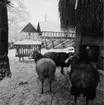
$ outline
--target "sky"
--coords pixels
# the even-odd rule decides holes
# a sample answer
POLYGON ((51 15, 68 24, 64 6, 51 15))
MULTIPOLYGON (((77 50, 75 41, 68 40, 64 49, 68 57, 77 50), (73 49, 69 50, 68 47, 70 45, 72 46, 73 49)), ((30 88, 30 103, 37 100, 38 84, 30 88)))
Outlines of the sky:
POLYGON ((59 19, 58 6, 58 0, 24 0, 24 3, 28 10, 29 10, 30 14, 30 21, 33 23, 37 23, 39 21, 45 21, 45 16, 46 18, 46 20, 49 21, 54 21, 59 23, 59 19))

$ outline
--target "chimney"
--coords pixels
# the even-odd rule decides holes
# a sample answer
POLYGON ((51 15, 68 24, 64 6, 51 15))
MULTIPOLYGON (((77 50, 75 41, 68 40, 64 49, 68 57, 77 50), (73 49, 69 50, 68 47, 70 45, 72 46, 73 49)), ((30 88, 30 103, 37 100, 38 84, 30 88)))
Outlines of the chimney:
POLYGON ((45 13, 45 22, 47 22, 47 15, 45 13))

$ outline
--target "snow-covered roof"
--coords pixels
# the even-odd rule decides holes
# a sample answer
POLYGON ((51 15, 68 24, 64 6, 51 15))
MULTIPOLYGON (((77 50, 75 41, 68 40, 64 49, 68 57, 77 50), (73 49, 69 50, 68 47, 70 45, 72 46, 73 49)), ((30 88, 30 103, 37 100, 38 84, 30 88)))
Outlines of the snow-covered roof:
POLYGON ((42 41, 36 40, 36 41, 29 39, 25 39, 21 41, 17 41, 13 44, 16 45, 33 45, 42 44, 42 41))
POLYGON ((42 31, 47 31, 60 32, 61 31, 60 24, 55 22, 52 22, 45 21, 37 23, 39 24, 41 32, 42 31))

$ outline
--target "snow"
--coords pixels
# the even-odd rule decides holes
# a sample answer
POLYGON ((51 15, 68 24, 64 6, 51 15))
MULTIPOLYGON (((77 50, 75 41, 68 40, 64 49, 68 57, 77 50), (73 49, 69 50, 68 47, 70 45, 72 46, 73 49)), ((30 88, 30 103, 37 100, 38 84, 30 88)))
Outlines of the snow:
POLYGON ((29 39, 30 40, 27 39, 25 39, 21 41, 17 41, 13 44, 18 45, 35 45, 40 44, 41 46, 42 42, 37 40, 33 40, 29 39))
POLYGON ((59 49, 42 49, 41 52, 43 54, 49 52, 64 52, 69 53, 70 52, 74 53, 75 51, 74 47, 67 47, 69 48, 59 49))
POLYGON ((15 57, 16 50, 14 48, 13 50, 9 50, 8 54, 9 58, 14 57, 15 57))

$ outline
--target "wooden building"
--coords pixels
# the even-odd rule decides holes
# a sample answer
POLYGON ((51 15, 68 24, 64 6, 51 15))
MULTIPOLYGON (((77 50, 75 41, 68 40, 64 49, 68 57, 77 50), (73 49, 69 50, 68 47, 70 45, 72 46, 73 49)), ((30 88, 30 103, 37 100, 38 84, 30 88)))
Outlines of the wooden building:
POLYGON ((75 38, 75 31, 70 30, 69 32, 67 31, 68 32, 61 30, 60 25, 59 23, 51 22, 43 21, 45 22, 38 22, 37 31, 38 32, 39 32, 42 38, 49 39, 51 38, 56 39, 60 38, 59 39, 61 38, 65 39, 68 38, 66 39, 71 38, 75 38))
POLYGON ((64 48, 68 47, 72 45, 73 41, 74 40, 76 35, 75 33, 76 32, 72 30, 68 31, 61 30, 60 25, 59 23, 53 22, 44 21, 42 22, 38 22, 37 31, 39 34, 39 35, 42 39, 45 47, 49 49, 52 48, 64 48))
POLYGON ((21 57, 23 61, 24 59, 24 57, 29 57, 31 53, 35 50, 39 51, 40 52, 41 51, 41 47, 42 41, 32 39, 32 36, 37 34, 37 30, 35 29, 31 23, 28 23, 22 30, 21 32, 25 32, 26 34, 26 35, 25 39, 24 39, 20 41, 18 41, 14 43, 14 47, 16 48, 16 55, 14 56, 19 57, 19 62, 21 59, 21 57))

